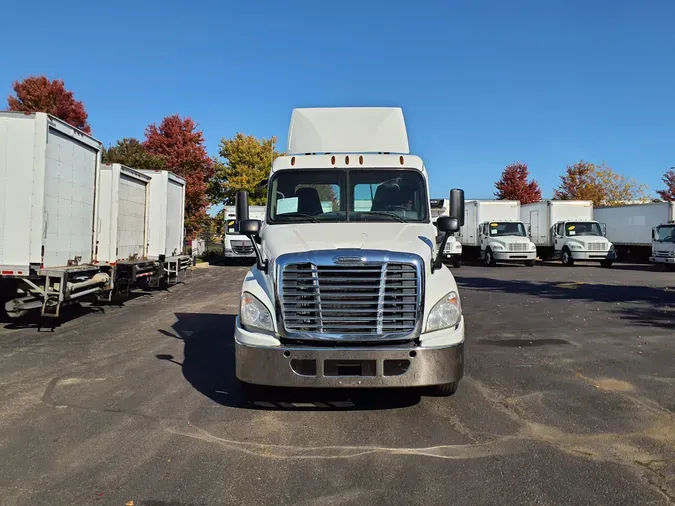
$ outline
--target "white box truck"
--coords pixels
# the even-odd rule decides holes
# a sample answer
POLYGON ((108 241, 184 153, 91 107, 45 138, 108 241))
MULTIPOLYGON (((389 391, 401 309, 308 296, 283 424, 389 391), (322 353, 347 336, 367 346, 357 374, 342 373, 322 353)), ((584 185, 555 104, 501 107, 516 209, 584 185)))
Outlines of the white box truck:
POLYGON ((650 203, 625 205, 609 207, 595 207, 594 212, 594 219, 606 227, 606 235, 616 249, 618 255, 643 260, 649 259, 655 263, 663 263, 667 265, 669 256, 662 255, 668 248, 663 248, 654 240, 660 236, 667 238, 668 234, 664 235, 660 232, 656 236, 653 228, 662 225, 666 227, 662 231, 667 232, 668 223, 675 223, 675 202, 656 202, 650 203))
MULTIPOLYGON (((240 258, 255 258, 255 252, 251 240, 247 237, 239 232, 239 224, 236 213, 236 206, 225 206, 224 211, 224 228, 225 232, 223 242, 223 251, 226 261, 230 261, 240 258)), ((266 210, 266 206, 250 206, 248 211, 249 215, 249 219, 255 219, 264 222, 266 210)))
MULTIPOLYGON (((245 384, 297 387, 411 387, 434 386, 439 394, 453 394, 463 374, 464 323, 457 284, 449 269, 442 264, 442 254, 448 235, 458 231, 463 213, 463 191, 450 192, 450 216, 438 217, 436 228, 431 222, 427 172, 422 159, 410 153, 403 114, 400 108, 322 108, 294 110, 291 119, 287 154, 274 160, 269 179, 266 222, 241 217, 239 230, 252 239, 257 261, 243 281, 240 309, 235 326, 236 377, 245 384), (325 210, 320 195, 332 194, 334 205, 325 210), (438 230, 445 235, 439 248, 435 247, 438 230)), ((245 200, 245 191, 237 198, 245 200)))
POLYGON ((460 229, 459 240, 466 252, 480 258, 486 266, 495 266, 498 262, 513 263, 523 263, 527 266, 534 266, 536 259, 536 247, 529 239, 524 225, 520 220, 520 202, 511 200, 467 200, 465 207, 465 217, 464 224, 460 229))
POLYGON ((597 261, 604 267, 611 267, 616 258, 614 246, 604 235, 603 229, 599 223, 593 219, 593 205, 592 201, 570 200, 545 200, 538 202, 521 206, 521 220, 528 228, 531 239, 536 246, 539 257, 543 260, 561 259, 564 266, 572 266, 577 261, 597 261))
POLYGON ((147 256, 151 259, 159 260, 163 265, 163 278, 170 284, 174 284, 185 277, 191 262, 189 255, 183 254, 185 231, 184 224, 185 202, 185 180, 167 170, 140 170, 140 172, 150 177, 149 192, 150 203, 148 210, 149 232, 147 256))
POLYGON ((62 304, 99 291, 110 282, 109 276, 101 272, 95 263, 95 227, 98 221, 97 189, 99 184, 102 143, 59 119, 44 113, 0 112, 0 281, 6 300, 5 308, 10 316, 18 316, 31 309, 41 308, 43 316, 58 316, 62 304))
MULTIPOLYGON (((461 267, 462 257, 462 245, 457 239, 456 234, 451 234, 447 240, 442 256, 444 261, 450 262, 453 267, 457 268, 461 267)), ((449 199, 430 199, 432 223, 436 226, 437 221, 440 216, 449 216, 449 199)), ((443 234, 438 234, 437 239, 437 245, 439 245, 443 239, 443 234)))
POLYGON ((675 219, 653 228, 652 233, 653 238, 652 253, 650 257, 650 262, 663 265, 669 270, 675 270, 675 219))

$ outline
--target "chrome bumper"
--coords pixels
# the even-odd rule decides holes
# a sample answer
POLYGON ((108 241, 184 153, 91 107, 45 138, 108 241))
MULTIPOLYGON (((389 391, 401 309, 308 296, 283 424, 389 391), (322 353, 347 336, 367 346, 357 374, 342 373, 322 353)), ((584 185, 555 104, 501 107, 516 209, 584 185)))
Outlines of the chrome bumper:
POLYGON ((665 257, 657 256, 659 257, 652 256, 648 259, 653 263, 656 263, 671 264, 675 265, 675 257, 665 257))
POLYGON ((371 388, 388 387, 416 387, 450 383, 460 380, 463 375, 463 343, 449 347, 440 348, 418 347, 326 348, 299 346, 285 346, 267 347, 246 345, 235 340, 236 377, 243 382, 267 386, 332 388, 353 387, 371 388))
POLYGON ((591 261, 612 260, 616 260, 616 256, 615 252, 610 250, 611 251, 570 251, 571 255, 574 260, 584 261, 586 260, 591 261))

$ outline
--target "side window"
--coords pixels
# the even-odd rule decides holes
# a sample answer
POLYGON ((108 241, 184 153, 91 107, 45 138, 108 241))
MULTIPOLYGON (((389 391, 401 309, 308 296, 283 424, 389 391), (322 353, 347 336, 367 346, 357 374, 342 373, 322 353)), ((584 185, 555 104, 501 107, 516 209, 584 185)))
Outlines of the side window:
POLYGON ((556 233, 557 236, 563 236, 564 234, 564 225, 563 223, 559 223, 557 226, 556 233))

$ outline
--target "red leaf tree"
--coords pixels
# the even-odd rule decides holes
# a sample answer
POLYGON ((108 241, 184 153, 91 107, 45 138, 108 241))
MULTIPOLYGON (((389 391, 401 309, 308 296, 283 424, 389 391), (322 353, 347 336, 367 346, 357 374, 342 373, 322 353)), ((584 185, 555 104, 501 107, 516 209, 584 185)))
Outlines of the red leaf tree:
POLYGON ((87 133, 92 132, 87 120, 88 116, 85 110, 83 102, 75 100, 73 92, 66 90, 64 80, 58 80, 50 81, 46 76, 27 77, 21 82, 17 81, 12 84, 16 96, 8 95, 8 107, 10 111, 35 112, 45 112, 57 117, 75 127, 87 133))
POLYGON ((667 189, 656 191, 660 198, 666 201, 675 201, 675 168, 671 168, 671 169, 665 172, 662 178, 662 180, 666 186, 667 189))
POLYGON ((183 119, 176 115, 164 117, 159 125, 152 124, 146 128, 144 146, 150 154, 161 156, 164 161, 164 168, 173 172, 186 180, 186 188, 185 225, 187 230, 188 238, 193 238, 200 229, 206 217, 208 202, 206 194, 208 183, 214 172, 213 160, 209 157, 204 144, 203 132, 197 129, 195 122, 189 117, 183 119))
POLYGON ((524 204, 526 204, 540 201, 542 197, 541 190, 538 183, 533 180, 528 182, 529 174, 529 170, 527 164, 523 162, 516 162, 507 166, 502 173, 501 177, 495 184, 496 189, 495 196, 500 200, 517 200, 524 204))

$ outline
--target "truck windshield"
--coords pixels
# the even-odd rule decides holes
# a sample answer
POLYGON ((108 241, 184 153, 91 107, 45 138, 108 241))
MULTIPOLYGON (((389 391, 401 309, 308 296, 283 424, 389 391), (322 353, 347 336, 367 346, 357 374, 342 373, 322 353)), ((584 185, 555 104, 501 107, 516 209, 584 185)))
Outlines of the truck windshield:
POLYGON ((519 222, 490 222, 489 227, 489 233, 491 237, 498 236, 517 236, 526 237, 526 233, 525 228, 523 224, 519 222))
POLYGON ((341 169, 319 170, 292 169, 280 171, 273 176, 270 183, 270 196, 268 204, 269 224, 321 222, 393 222, 428 222, 428 199, 426 195, 426 182, 419 171, 406 169, 363 169, 345 170, 341 169))
POLYGON ((655 237, 655 241, 660 242, 666 242, 675 243, 675 225, 669 225, 665 226, 660 226, 655 229, 656 234, 655 237))
POLYGON ((566 222, 565 225, 566 236, 603 236, 600 226, 597 222, 566 222))

